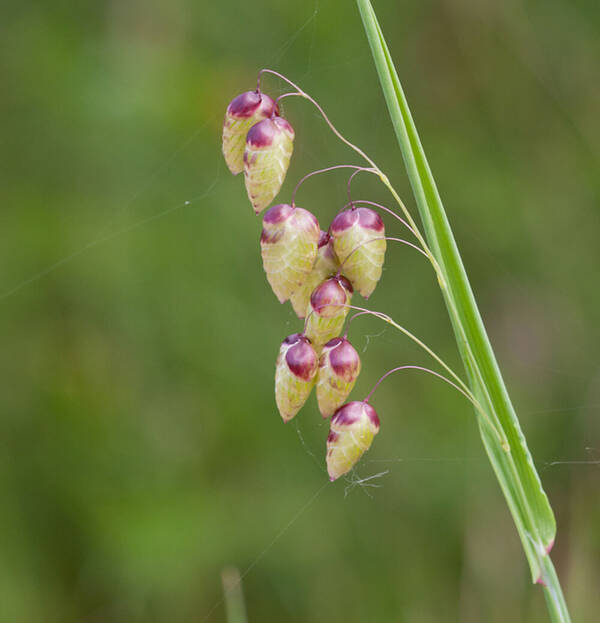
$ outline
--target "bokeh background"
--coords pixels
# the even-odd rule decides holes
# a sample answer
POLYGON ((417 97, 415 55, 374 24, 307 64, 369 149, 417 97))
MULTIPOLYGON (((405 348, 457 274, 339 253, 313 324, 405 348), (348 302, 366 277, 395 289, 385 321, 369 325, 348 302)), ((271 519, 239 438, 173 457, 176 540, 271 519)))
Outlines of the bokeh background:
MULTIPOLYGON (((0 620, 4 622, 225 622, 221 574, 231 564, 242 572, 248 621, 542 622, 547 620, 542 592, 532 585, 514 527, 479 440, 472 410, 459 394, 434 379, 408 372, 386 380, 372 400, 383 421, 380 434, 352 477, 329 485, 323 470, 327 430, 313 396, 294 422, 283 426, 272 398, 274 361, 281 339, 301 327, 288 305, 278 305, 263 276, 258 244, 260 221, 252 213, 240 177, 229 176, 219 151, 223 112, 231 97, 254 86, 257 69, 266 66, 282 71, 316 97, 342 131, 366 150, 386 170, 412 210, 414 205, 354 2, 227 2, 100 0, 94 2, 11 0, 2 4, 0 52, 0 336, 0 620)), ((598 288, 600 221, 600 7, 587 0, 411 0, 403 3, 380 0, 376 4, 511 394, 559 522, 555 557, 575 622, 598 620, 600 576, 600 296, 598 288)), ((434 278, 421 255, 390 244, 384 275, 368 306, 392 314, 460 369, 446 313, 434 278)), ((335 139, 309 104, 292 97, 282 107, 297 133, 294 157, 280 199, 285 202, 298 178, 316 168, 358 160, 335 139)), ((353 396, 362 397, 381 374, 394 365, 429 362, 410 342, 374 319, 356 319, 349 336, 363 356, 363 371, 353 396)), ((313 178, 299 191, 298 204, 313 211, 325 227, 344 201, 345 172, 313 178)), ((354 196, 391 202, 375 179, 355 179, 354 196)), ((277 96, 286 87, 267 76, 262 89, 277 96)))

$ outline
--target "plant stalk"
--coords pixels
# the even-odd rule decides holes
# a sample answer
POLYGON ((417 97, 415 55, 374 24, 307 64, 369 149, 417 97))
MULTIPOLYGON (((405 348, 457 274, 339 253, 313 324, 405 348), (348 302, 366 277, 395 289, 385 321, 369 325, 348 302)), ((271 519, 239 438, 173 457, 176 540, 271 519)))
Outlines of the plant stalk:
MULTIPOLYGON (((551 620, 558 623, 570 623, 570 618, 560 584, 549 555, 556 533, 555 519, 529 451, 507 391, 481 317, 457 246, 399 79, 377 19, 369 0, 357 0, 359 9, 394 128, 423 225, 428 246, 435 259, 434 265, 472 392, 488 413, 492 414, 495 426, 499 428, 506 445, 502 444, 490 425, 483 417, 478 420, 483 443, 510 510, 529 564, 533 581, 543 586, 551 620)), ((397 195, 388 180, 382 178, 394 196, 397 195)))

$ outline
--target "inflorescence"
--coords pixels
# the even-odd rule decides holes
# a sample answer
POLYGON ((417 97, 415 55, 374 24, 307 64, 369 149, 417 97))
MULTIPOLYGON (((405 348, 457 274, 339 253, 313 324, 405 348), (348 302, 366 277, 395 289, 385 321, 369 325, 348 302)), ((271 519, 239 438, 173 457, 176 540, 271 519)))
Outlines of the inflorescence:
POLYGON ((338 165, 310 173, 301 180, 293 193, 291 203, 275 205, 265 212, 260 243, 263 265, 267 279, 277 299, 282 303, 289 299, 297 316, 305 321, 303 331, 283 339, 277 359, 275 377, 275 400, 282 419, 287 422, 296 416, 315 386, 319 410, 324 418, 331 418, 327 446, 327 471, 332 481, 351 470, 370 446, 380 427, 379 417, 369 402, 373 389, 364 400, 346 402, 361 371, 360 357, 345 335, 341 336, 349 309, 359 309, 358 315, 370 314, 392 324, 424 348, 453 377, 454 381, 428 369, 417 366, 402 366, 392 371, 410 368, 429 372, 449 383, 469 399, 484 417, 488 418, 461 379, 425 345, 386 315, 350 305, 355 291, 367 300, 381 278, 388 239, 398 241, 416 249, 428 258, 442 281, 436 262, 415 224, 386 177, 364 153, 340 134, 317 103, 296 85, 276 72, 264 69, 260 73, 256 90, 243 93, 230 102, 225 115, 222 148, 227 165, 234 176, 243 171, 247 193, 256 215, 267 209, 281 189, 292 156, 295 134, 291 124, 280 115, 279 100, 292 95, 303 97, 315 105, 333 132, 367 161, 369 167, 338 165), (353 169, 348 182, 349 201, 335 217, 326 231, 322 231, 316 217, 310 212, 295 205, 296 190, 304 180, 315 174, 342 168, 353 169), (350 182, 355 175, 363 171, 375 174, 390 190, 404 211, 406 220, 384 206, 368 201, 351 201, 350 182), (393 215, 415 236, 417 244, 398 238, 386 237, 383 220, 378 213, 366 205, 377 207, 393 215), (275 74, 296 89, 274 100, 260 91, 260 76, 264 72, 275 74))

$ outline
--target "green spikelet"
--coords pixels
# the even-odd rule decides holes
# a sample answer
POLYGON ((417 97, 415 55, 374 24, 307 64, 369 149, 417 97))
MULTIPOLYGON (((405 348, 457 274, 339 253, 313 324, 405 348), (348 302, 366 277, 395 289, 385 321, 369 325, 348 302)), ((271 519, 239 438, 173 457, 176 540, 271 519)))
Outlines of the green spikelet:
POLYGON ((229 104, 225 115, 222 138, 222 149, 225 160, 230 171, 235 175, 243 171, 244 167, 243 158, 246 142, 246 136, 251 127, 262 120, 271 117, 276 109, 274 102, 269 96, 255 91, 248 91, 236 97, 229 104))
POLYGON ((348 306, 351 300, 352 286, 345 277, 332 277, 319 285, 313 292, 310 299, 306 324, 305 334, 311 341, 318 352, 324 344, 341 333, 349 309, 348 306))
POLYGON ((318 221, 311 213, 306 210, 285 204, 281 204, 268 209, 263 219, 263 229, 261 237, 261 251, 265 273, 273 291, 281 303, 285 301, 304 284, 310 274, 317 255, 318 243, 320 232, 318 221))
POLYGON ((318 243, 318 249, 315 261, 311 271, 302 285, 291 295, 290 300, 294 310, 299 318, 305 318, 306 316, 311 294, 318 285, 329 277, 333 276, 339 268, 339 262, 333 248, 333 244, 329 235, 322 231, 318 243))
POLYGON ((352 469, 363 455, 371 446, 374 436, 379 432, 380 424, 376 411, 368 403, 355 401, 346 404, 336 411, 331 420, 330 431, 327 441, 327 452, 326 459, 328 474, 332 482, 352 469))
POLYGON ((294 334, 287 337, 282 343, 276 364, 275 383, 275 395, 277 407, 284 422, 291 420, 302 407, 308 398, 314 384, 318 367, 318 356, 307 338, 300 334, 294 334))
POLYGON ((244 155, 245 184, 248 195, 254 209, 257 214, 267 207, 278 193, 282 185, 289 166, 291 156, 293 151, 294 131, 290 124, 281 117, 276 116, 264 120, 253 126, 248 133, 244 155))
POLYGON ((329 232, 332 237, 335 251, 341 263, 343 272, 352 283, 354 287, 363 297, 368 298, 375 288, 381 276, 386 247, 385 230, 383 222, 380 216, 372 210, 363 207, 346 210, 337 215, 330 227, 329 232))
POLYGON ((316 394, 320 412, 324 418, 331 416, 346 400, 353 388, 361 370, 361 363, 359 355, 347 339, 338 337, 331 340, 324 345, 320 358, 316 386, 316 394))

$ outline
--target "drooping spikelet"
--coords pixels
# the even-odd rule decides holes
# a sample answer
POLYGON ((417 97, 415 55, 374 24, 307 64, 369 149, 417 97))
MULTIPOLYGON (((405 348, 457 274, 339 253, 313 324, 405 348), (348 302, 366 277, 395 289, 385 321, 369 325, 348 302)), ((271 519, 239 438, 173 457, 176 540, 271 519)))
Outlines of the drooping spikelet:
POLYGON ((294 131, 290 124, 283 118, 278 116, 262 120, 252 127, 247 135, 244 156, 245 183, 248 195, 254 209, 257 214, 267 207, 278 193, 284 180, 293 150, 294 131))
POLYGON ((311 271, 302 285, 294 292, 290 298, 293 308, 299 318, 305 318, 311 294, 316 287, 322 282, 329 277, 335 275, 339 267, 339 262, 333 248, 333 243, 330 236, 325 232, 321 231, 318 244, 317 256, 311 271))
POLYGON ((373 291, 382 274, 386 245, 384 224, 380 216, 372 210, 362 207, 354 207, 338 214, 331 224, 329 231, 333 239, 334 248, 341 264, 344 273, 352 283, 354 287, 363 297, 368 298, 373 291))
POLYGON ((348 311, 353 289, 349 281, 342 276, 336 276, 328 279, 319 285, 312 293, 307 311, 307 318, 305 334, 312 342, 317 351, 327 342, 340 334, 348 311))
POLYGON ((320 412, 324 418, 331 416, 346 400, 352 390, 361 370, 361 362, 358 353, 345 337, 338 337, 331 340, 324 345, 320 358, 316 384, 316 394, 320 412))
POLYGON ((228 167, 235 176, 244 170, 243 156, 246 144, 246 136, 251 127, 264 119, 271 117, 276 111, 275 103, 268 95, 255 91, 248 91, 234 98, 227 107, 223 126, 222 145, 223 154, 228 167))
POLYGON ((261 238, 261 251, 264 269, 268 280, 275 294, 281 303, 285 301, 302 286, 310 274, 317 255, 318 243, 320 232, 318 221, 309 211, 285 204, 281 204, 272 207, 264 214, 261 238))
POLYGON ((285 339, 281 345, 276 364, 275 385, 275 391, 276 403, 284 422, 291 420, 303 406, 309 396, 315 381, 318 365, 318 357, 309 340, 303 334, 292 334, 285 339))
POLYGON ((366 402, 355 401, 346 404, 339 408, 331 419, 330 432, 327 441, 327 454, 326 458, 328 474, 332 482, 349 471, 369 448, 380 427, 380 421, 374 408, 366 402))

